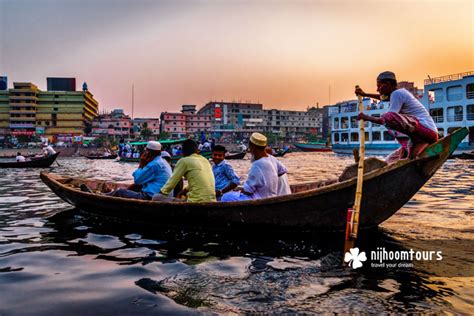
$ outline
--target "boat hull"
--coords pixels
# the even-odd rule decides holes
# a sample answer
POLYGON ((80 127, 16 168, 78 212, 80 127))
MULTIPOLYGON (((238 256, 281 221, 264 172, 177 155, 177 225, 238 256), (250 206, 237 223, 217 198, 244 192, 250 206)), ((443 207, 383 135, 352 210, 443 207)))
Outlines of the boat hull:
POLYGON ((112 160, 117 158, 119 156, 116 154, 108 156, 84 156, 85 158, 93 160, 112 160))
POLYGON ((56 159, 60 153, 58 151, 57 153, 51 156, 44 158, 22 162, 0 162, 0 168, 46 168, 50 166, 56 159))
POLYGON ((323 145, 315 144, 310 144, 298 143, 293 145, 295 146, 295 147, 303 151, 308 152, 328 152, 332 151, 332 148, 331 147, 327 147, 323 145))
POLYGON ((246 152, 240 152, 242 153, 230 154, 225 156, 225 159, 228 160, 233 160, 242 159, 246 156, 246 152))

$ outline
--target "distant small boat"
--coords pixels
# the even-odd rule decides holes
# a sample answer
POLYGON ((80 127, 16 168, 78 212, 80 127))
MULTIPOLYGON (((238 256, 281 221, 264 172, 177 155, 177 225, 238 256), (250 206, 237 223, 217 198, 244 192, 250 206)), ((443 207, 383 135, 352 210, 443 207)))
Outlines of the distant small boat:
POLYGON ((0 168, 46 168, 50 166, 56 159, 60 153, 58 151, 56 154, 43 158, 33 158, 30 160, 23 162, 0 162, 0 168))
POLYGON ((277 150, 275 155, 273 156, 276 157, 283 157, 286 153, 290 152, 290 150, 288 147, 287 149, 277 150))
POLYGON ((327 146, 325 142, 310 142, 306 143, 295 143, 294 146, 303 151, 308 152, 327 152, 332 151, 332 147, 327 146))
POLYGON ((246 153, 245 150, 244 152, 231 154, 226 155, 225 158, 227 160, 232 160, 243 159, 245 157, 246 153))
POLYGON ((115 159, 119 156, 116 154, 111 154, 113 155, 105 156, 96 156, 92 155, 82 156, 88 159, 97 160, 101 160, 108 159, 113 160, 111 159, 115 159))
POLYGON ((455 159, 470 160, 474 159, 474 151, 466 153, 465 152, 460 154, 454 154, 450 156, 451 159, 455 159))

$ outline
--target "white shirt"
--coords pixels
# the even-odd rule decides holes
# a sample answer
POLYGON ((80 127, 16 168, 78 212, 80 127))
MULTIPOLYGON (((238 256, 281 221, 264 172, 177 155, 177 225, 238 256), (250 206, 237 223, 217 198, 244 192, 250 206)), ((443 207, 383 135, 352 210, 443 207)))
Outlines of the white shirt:
POLYGON ((49 145, 44 148, 43 147, 43 152, 45 156, 51 156, 57 153, 56 152, 50 145, 49 145))
POLYGON ((248 179, 246 181, 243 186, 244 191, 250 193, 252 199, 259 199, 277 196, 278 192, 278 177, 276 164, 272 160, 270 157, 263 157, 253 162, 248 175, 248 179))
POLYGON ((423 126, 436 132, 437 134, 437 129, 436 125, 433 120, 426 108, 406 89, 402 88, 403 89, 398 89, 391 93, 390 98, 390 106, 388 110, 390 112, 394 112, 402 114, 407 114, 416 117, 423 126))
POLYGON ((17 155, 19 156, 16 156, 16 161, 19 162, 25 162, 26 160, 27 159, 23 156, 21 155, 17 155))
POLYGON ((278 189, 277 196, 292 194, 287 174, 288 170, 287 169, 278 159, 271 155, 267 156, 269 157, 276 168, 277 169, 278 179, 278 189))

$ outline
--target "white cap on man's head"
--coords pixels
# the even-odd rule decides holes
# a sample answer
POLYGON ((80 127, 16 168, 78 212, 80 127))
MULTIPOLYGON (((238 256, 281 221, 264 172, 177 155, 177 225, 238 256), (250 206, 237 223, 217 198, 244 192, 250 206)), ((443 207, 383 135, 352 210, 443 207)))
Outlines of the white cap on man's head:
POLYGON ((152 150, 161 150, 162 147, 160 142, 156 141, 149 141, 147 144, 146 148, 152 150))
POLYGON ((254 134, 253 132, 250 138, 250 142, 256 145, 261 147, 265 147, 267 144, 267 137, 262 134, 255 132, 254 134))
POLYGON ((164 158, 171 158, 171 156, 166 150, 161 152, 161 157, 164 158))

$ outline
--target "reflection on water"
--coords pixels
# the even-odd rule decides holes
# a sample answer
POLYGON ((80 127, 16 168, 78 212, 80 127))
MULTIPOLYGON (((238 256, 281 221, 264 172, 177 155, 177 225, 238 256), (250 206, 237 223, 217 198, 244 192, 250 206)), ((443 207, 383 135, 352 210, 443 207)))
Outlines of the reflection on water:
MULTIPOLYGON (((428 267, 423 270, 392 269, 380 272, 367 269, 352 271, 340 266, 343 235, 338 234, 310 235, 263 235, 247 231, 232 235, 143 227, 102 218, 88 217, 56 197, 39 179, 37 170, 5 170, 0 170, 0 302, 0 314, 133 314, 153 314, 158 311, 171 313, 222 312, 362 312, 381 313, 438 312, 445 311, 469 313, 474 304, 474 278, 439 276, 428 267)), ((375 243, 392 248, 407 249, 420 240, 472 240, 474 233, 473 195, 474 163, 467 161, 453 160, 448 162, 422 190, 379 230, 362 235, 359 245, 363 250, 375 243)), ((281 159, 289 169, 290 182, 308 181, 331 178, 353 161, 348 157, 339 157, 329 153, 292 153, 281 159)), ((130 181, 134 165, 107 161, 93 161, 76 158, 59 160, 61 167, 52 168, 54 172, 85 177, 130 181)), ((469 249, 449 263, 460 269, 473 269, 474 255, 469 249)), ((229 161, 240 174, 245 175, 250 165, 248 160, 229 161)))

